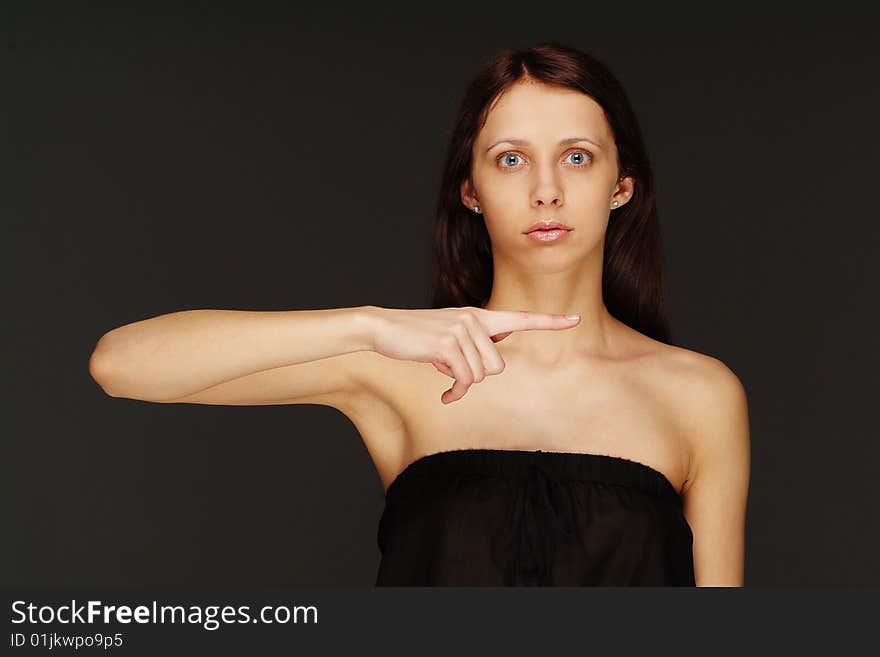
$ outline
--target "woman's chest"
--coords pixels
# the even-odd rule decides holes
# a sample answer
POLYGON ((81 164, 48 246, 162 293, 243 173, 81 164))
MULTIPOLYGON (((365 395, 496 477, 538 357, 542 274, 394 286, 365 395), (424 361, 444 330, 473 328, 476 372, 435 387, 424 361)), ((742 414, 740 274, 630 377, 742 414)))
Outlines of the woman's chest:
POLYGON ((475 448, 534 450, 603 454, 641 462, 663 474, 680 491, 688 475, 690 452, 679 422, 682 401, 674 396, 674 386, 664 385, 655 372, 619 367, 569 367, 564 370, 541 371, 511 362, 502 373, 472 385, 460 400, 444 405, 439 398, 452 384, 452 380, 429 365, 396 361, 388 380, 394 382, 382 388, 382 402, 375 404, 356 422, 385 487, 412 461, 426 455, 449 450, 475 448))

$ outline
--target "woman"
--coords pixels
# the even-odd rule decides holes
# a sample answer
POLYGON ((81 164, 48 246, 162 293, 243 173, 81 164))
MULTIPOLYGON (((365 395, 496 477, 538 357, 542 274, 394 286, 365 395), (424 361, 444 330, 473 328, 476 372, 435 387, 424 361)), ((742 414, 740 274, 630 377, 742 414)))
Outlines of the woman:
POLYGON ((167 314, 120 327, 103 336, 92 354, 90 372, 109 395, 160 402, 237 405, 322 404, 337 408, 352 420, 364 440, 387 493, 379 528, 379 585, 742 585, 749 462, 748 412, 744 388, 733 372, 717 359, 669 344, 662 299, 662 255, 652 173, 636 117, 619 83, 602 63, 585 53, 554 43, 503 52, 483 66, 468 86, 450 138, 435 224, 435 295, 432 309, 390 309, 373 306, 276 312, 197 310, 167 314))

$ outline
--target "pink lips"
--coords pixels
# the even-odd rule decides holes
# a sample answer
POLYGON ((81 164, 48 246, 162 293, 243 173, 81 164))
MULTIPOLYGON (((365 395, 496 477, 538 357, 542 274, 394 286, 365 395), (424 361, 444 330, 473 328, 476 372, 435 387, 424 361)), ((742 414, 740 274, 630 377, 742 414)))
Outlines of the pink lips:
POLYGON ((563 229, 556 229, 546 230, 538 229, 527 233, 527 237, 534 241, 542 242, 542 243, 558 241, 568 235, 572 231, 563 229))
POLYGON ((528 233, 537 230, 550 230, 555 229, 572 230, 572 228, 560 222, 556 221, 542 220, 534 223, 524 232, 528 233))
POLYGON ((538 221, 533 224, 527 229, 526 234, 531 240, 542 243, 554 242, 565 237, 573 229, 563 223, 554 221, 538 221))

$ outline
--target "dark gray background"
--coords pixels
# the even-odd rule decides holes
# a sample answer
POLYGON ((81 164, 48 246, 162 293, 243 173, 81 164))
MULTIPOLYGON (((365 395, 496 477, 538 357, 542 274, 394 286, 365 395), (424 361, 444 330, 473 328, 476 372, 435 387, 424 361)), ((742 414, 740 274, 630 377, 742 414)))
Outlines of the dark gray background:
POLYGON ((482 61, 501 49, 555 39, 604 58, 624 84, 640 117, 657 175, 675 343, 720 358, 741 378, 749 394, 753 468, 747 527, 746 585, 878 585, 880 447, 876 443, 877 352, 874 270, 868 266, 878 233, 874 198, 878 165, 875 23, 840 2, 825 8, 674 7, 653 3, 445 3, 434 8, 380 5, 345 8, 191 5, 169 9, 108 4, 90 9, 4 2, 2 9, 2 196, 6 431, 2 443, 2 585, 157 584, 304 586, 372 585, 379 556, 374 537, 383 502, 379 479, 352 423, 335 409, 314 405, 239 407, 155 404, 107 397, 89 376, 87 359, 98 337, 111 328, 158 314, 192 308, 279 310, 352 306, 426 307, 431 224, 443 145, 465 81, 482 61))

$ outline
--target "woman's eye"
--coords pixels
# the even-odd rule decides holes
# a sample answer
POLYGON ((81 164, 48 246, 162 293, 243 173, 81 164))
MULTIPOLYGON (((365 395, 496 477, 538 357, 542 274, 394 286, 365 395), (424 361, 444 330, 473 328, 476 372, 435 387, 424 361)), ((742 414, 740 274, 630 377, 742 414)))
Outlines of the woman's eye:
MULTIPOLYGON (((569 153, 565 158, 576 167, 584 166, 592 157, 587 151, 579 150, 569 153)), ((502 163, 502 168, 516 168, 518 160, 522 159, 521 155, 512 152, 499 155, 498 161, 502 163)))
POLYGON ((499 159, 503 162, 505 166, 504 168, 509 168, 515 166, 516 164, 515 160, 521 156, 511 153, 507 154, 503 154, 499 159))
POLYGON ((587 160, 590 156, 586 151, 575 151, 571 153, 567 157, 575 156, 577 158, 571 162, 576 165, 581 165, 585 164, 587 160))

